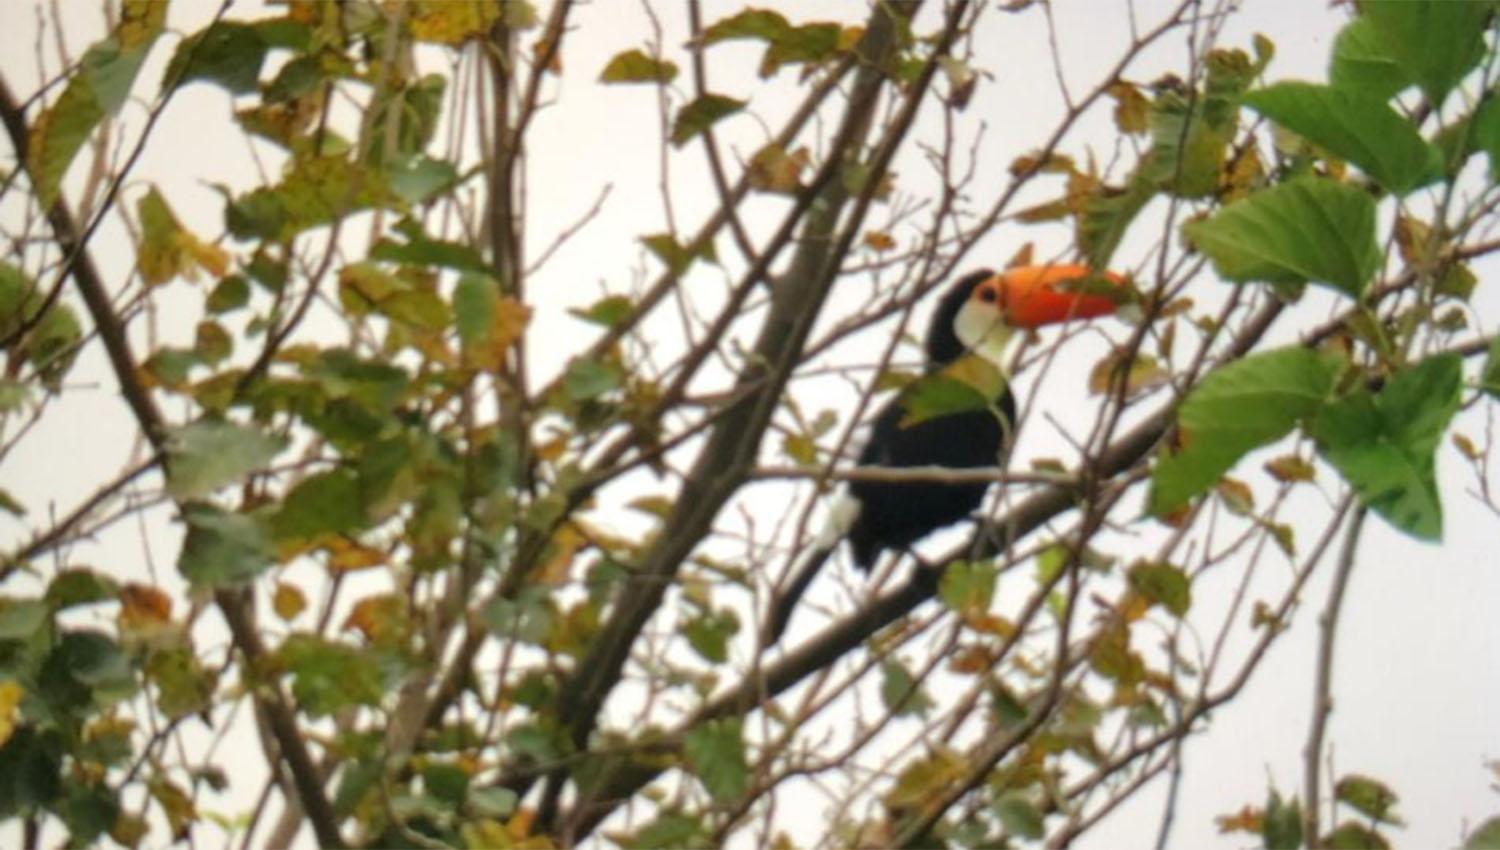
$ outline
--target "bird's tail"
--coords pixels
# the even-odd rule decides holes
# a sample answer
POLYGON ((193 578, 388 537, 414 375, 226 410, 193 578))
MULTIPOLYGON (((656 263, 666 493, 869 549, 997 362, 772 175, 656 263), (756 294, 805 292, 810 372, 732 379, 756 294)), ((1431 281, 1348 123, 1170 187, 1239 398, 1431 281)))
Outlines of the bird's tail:
POLYGON ((770 602, 761 635, 761 647, 770 647, 778 642, 789 624, 792 615, 811 582, 838 544, 837 539, 828 545, 821 540, 806 552, 802 559, 794 568, 791 579, 770 602))

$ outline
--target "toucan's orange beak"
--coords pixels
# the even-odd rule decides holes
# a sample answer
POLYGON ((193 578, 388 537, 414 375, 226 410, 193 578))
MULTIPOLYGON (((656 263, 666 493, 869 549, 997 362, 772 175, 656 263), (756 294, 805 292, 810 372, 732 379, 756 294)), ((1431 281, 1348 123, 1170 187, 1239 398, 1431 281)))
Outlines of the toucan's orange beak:
POLYGON ((996 286, 1007 323, 1013 327, 1027 329, 1079 319, 1086 319, 1116 313, 1120 302, 1108 294, 1100 294, 1097 282, 1118 287, 1128 286, 1128 279, 1112 272, 1098 272, 1082 264, 1056 264, 1041 266, 1026 266, 1006 270, 985 284, 996 286))

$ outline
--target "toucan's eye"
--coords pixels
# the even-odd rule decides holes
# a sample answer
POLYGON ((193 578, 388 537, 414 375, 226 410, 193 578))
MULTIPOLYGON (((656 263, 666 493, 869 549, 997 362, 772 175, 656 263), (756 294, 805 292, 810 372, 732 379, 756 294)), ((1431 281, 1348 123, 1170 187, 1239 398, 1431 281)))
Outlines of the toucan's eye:
POLYGON ((998 298, 998 291, 992 286, 983 286, 979 289, 978 296, 981 301, 992 304, 996 302, 998 298))

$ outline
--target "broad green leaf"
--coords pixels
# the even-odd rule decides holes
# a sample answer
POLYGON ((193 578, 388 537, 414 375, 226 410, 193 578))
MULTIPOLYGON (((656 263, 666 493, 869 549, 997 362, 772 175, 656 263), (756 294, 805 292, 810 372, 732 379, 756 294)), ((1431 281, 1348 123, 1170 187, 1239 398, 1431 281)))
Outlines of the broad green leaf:
POLYGON ((628 850, 656 850, 660 848, 693 848, 714 846, 711 833, 697 816, 673 811, 664 811, 632 835, 621 839, 622 846, 628 850))
POLYGON ((939 597, 949 608, 962 615, 982 615, 988 612, 997 582, 998 570, 993 562, 985 561, 973 562, 961 561, 949 565, 943 572, 939 584, 939 597))
POLYGON ((127 98, 151 44, 161 31, 166 5, 162 2, 156 10, 133 5, 122 10, 121 21, 111 36, 91 46, 82 57, 78 69, 56 102, 36 119, 29 132, 27 166, 34 180, 40 205, 46 210, 56 201, 61 181, 81 146, 105 115, 117 112, 127 98))
POLYGON ((993 809, 1007 835, 1012 835, 1031 840, 1040 840, 1045 834, 1045 829, 1043 815, 1029 796, 1022 792, 1012 791, 1003 795, 993 803, 993 809))
POLYGON ((1357 17, 1342 29, 1336 39, 1329 67, 1329 78, 1332 85, 1341 89, 1358 90, 1369 96, 1385 100, 1413 83, 1403 69, 1386 51, 1373 23, 1366 17, 1357 17))
POLYGON ((220 21, 182 40, 168 65, 163 78, 163 88, 175 87, 195 80, 214 82, 234 94, 247 94, 255 91, 269 46, 255 26, 232 21, 220 21))
POLYGON ((386 163, 385 179, 394 195, 409 204, 418 204, 426 202, 454 185, 458 179, 458 170, 452 162, 419 154, 397 157, 386 163))
POLYGON ((614 327, 629 318, 634 311, 634 304, 628 296, 614 295, 604 297, 586 308, 569 310, 570 315, 591 323, 607 327, 614 327))
POLYGON ((1500 816, 1494 816, 1483 822, 1469 834, 1463 846, 1463 850, 1500 850, 1500 816))
POLYGON ((1324 455, 1354 488, 1364 504, 1402 530, 1420 539, 1437 540, 1442 534, 1442 512, 1436 480, 1434 452, 1460 402, 1462 363, 1458 355, 1439 355, 1395 375, 1377 395, 1362 389, 1329 405, 1313 420, 1311 431, 1324 455))
POLYGON ((669 83, 676 78, 679 72, 677 65, 669 61, 657 59, 638 49, 631 49, 615 55, 601 72, 600 81, 606 83, 669 83))
POLYGON ((882 673, 881 696, 884 706, 895 716, 914 715, 925 715, 933 705, 931 698, 923 692, 905 664, 893 658, 888 658, 881 666, 882 673))
POLYGON ((693 771, 716 801, 727 802, 738 800, 747 790, 751 778, 746 757, 741 718, 725 718, 704 723, 689 731, 684 740, 684 751, 693 771))
POLYGON ((238 309, 246 305, 250 298, 249 283, 243 275, 233 274, 221 279, 209 293, 205 301, 205 308, 211 313, 220 314, 238 309))
POLYGON ((1153 105, 1151 115, 1152 148, 1145 164, 1150 170, 1147 175, 1156 186, 1176 196, 1186 198, 1202 198, 1218 190, 1222 166, 1234 129, 1233 122, 1211 123, 1204 117, 1208 110, 1202 99, 1191 101, 1176 91, 1163 91, 1153 105))
POLYGON ((738 617, 732 609, 720 609, 705 612, 688 620, 683 627, 683 634, 691 647, 702 658, 712 663, 721 664, 727 661, 729 642, 739 632, 740 624, 738 617))
POLYGON ((598 398, 622 386, 624 375, 623 370, 615 363, 583 358, 572 360, 563 379, 563 388, 571 401, 585 401, 598 398))
POLYGON ((156 688, 156 705, 168 718, 177 719, 203 711, 211 706, 217 677, 202 666, 190 645, 184 643, 152 652, 148 658, 145 668, 148 679, 156 688))
POLYGON ((1480 379, 1480 389, 1495 398, 1500 400, 1500 334, 1493 338, 1489 347, 1486 361, 1480 379))
POLYGON ((1486 152, 1490 163, 1490 172, 1492 181, 1500 181, 1500 94, 1491 93, 1476 110, 1471 122, 1472 144, 1475 148, 1486 152))
POLYGON ((1330 833, 1323 837, 1317 847, 1326 850, 1385 850, 1390 847, 1389 842, 1378 832, 1358 822, 1346 820, 1330 833))
POLYGON ((670 139, 674 146, 681 147, 722 119, 740 111, 745 107, 747 101, 707 92, 681 108, 673 121, 670 139))
POLYGON ((187 425, 169 430, 167 441, 167 492, 178 501, 200 498, 223 486, 240 481, 251 472, 264 468, 285 446, 285 439, 267 434, 255 427, 216 419, 201 419, 187 425))
POLYGON ((371 249, 369 258, 415 266, 450 268, 455 270, 485 274, 491 269, 480 255, 469 246, 456 242, 429 239, 419 230, 407 231, 408 242, 404 244, 382 239, 371 249))
POLYGON ((1077 218, 1077 242, 1091 266, 1095 268, 1105 268, 1133 220, 1155 196, 1158 190, 1152 181, 1145 176, 1151 169, 1150 162, 1145 162, 1123 190, 1117 194, 1092 196, 1077 218))
POLYGON ((43 601, 34 599, 16 599, 0 598, 0 640, 11 641, 27 641, 49 623, 53 609, 43 601))
POLYGON ((343 467, 310 476, 301 481, 288 493, 270 521, 271 530, 276 540, 310 539, 326 533, 344 533, 358 530, 367 524, 359 486, 355 473, 343 467))
POLYGON ((556 604, 547 589, 533 586, 523 590, 515 600, 497 596, 481 610, 481 620, 492 633, 506 640, 516 640, 539 646, 545 646, 548 637, 556 626, 559 614, 556 604))
POLYGON ((1262 837, 1266 850, 1296 850, 1302 847, 1302 817, 1300 800, 1294 797, 1289 801, 1284 801, 1280 794, 1273 790, 1265 807, 1262 823, 1262 837))
POLYGON ((1446 96, 1483 57, 1485 25, 1495 5, 1491 0, 1403 0, 1403 2, 1368 2, 1361 4, 1361 17, 1368 21, 1382 50, 1412 79, 1419 85, 1435 105, 1440 105, 1446 96))
POLYGON ((1299 421, 1317 411, 1332 390, 1339 362, 1298 346, 1249 356, 1210 373, 1184 400, 1178 414, 1179 450, 1161 457, 1153 472, 1149 503, 1152 514, 1167 514, 1208 489, 1249 451, 1277 440, 1289 433, 1299 421))
POLYGON ((1370 777, 1358 775, 1346 775, 1338 780, 1334 789, 1335 798, 1365 815, 1373 821, 1402 825, 1402 820, 1391 811, 1398 799, 1396 793, 1383 783, 1370 777))
POLYGON ((702 35, 702 40, 705 45, 733 39, 753 39, 767 41, 773 41, 791 31, 792 27, 786 18, 773 10, 748 8, 732 16, 716 22, 705 29, 702 35))
POLYGON ((1244 102, 1263 115, 1357 166, 1393 194, 1402 195, 1442 177, 1443 165, 1439 151, 1421 138, 1414 126, 1382 100, 1358 91, 1297 82, 1284 82, 1245 94, 1244 102))
POLYGON ((282 668, 293 677, 292 692, 302 710, 312 717, 324 717, 345 708, 359 705, 378 706, 385 695, 386 684, 375 658, 369 653, 344 644, 305 634, 293 634, 276 650, 276 658, 282 668))
POLYGON ((900 401, 904 414, 897 427, 907 428, 937 417, 992 409, 993 399, 1000 398, 1005 389, 1006 378, 992 363, 976 355, 964 356, 940 371, 923 376, 903 390, 900 401))
POLYGON ((120 589, 113 578, 103 573, 87 568, 69 568, 58 573, 49 584, 45 596, 46 601, 54 608, 60 610, 75 606, 116 599, 120 589))
POLYGON ((1183 617, 1191 607, 1191 584, 1186 574, 1182 569, 1166 563, 1140 563, 1131 568, 1128 575, 1130 586, 1145 599, 1160 604, 1178 618, 1183 617))
POLYGON ((1221 276, 1233 282, 1263 281, 1277 283, 1298 283, 1306 281, 1327 284, 1353 297, 1360 297, 1378 268, 1381 257, 1375 234, 1375 201, 1369 194, 1355 187, 1311 176, 1299 178, 1254 194, 1223 209, 1209 219, 1190 222, 1183 229, 1194 245, 1210 257, 1221 276))
POLYGON ((179 570, 194 586, 217 586, 248 581, 272 565, 274 553, 270 537, 259 518, 244 514, 227 512, 212 505, 196 503, 187 505, 182 511, 188 530, 177 564, 179 570))

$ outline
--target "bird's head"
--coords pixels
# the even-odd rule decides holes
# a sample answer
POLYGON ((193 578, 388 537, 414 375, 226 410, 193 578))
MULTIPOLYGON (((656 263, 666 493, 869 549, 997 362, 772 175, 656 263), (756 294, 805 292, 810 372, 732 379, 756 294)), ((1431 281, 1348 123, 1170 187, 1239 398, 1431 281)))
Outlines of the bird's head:
POLYGON ((1029 330, 1049 325, 1113 314, 1120 302, 1087 283, 1098 280, 1114 286, 1126 286, 1126 278, 1110 272, 1099 273, 1081 264, 1057 264, 1014 268, 998 273, 986 269, 963 277, 947 292, 933 317, 927 340, 927 355, 931 363, 949 363, 970 350, 1002 366, 1003 349, 1017 330, 1029 330))

